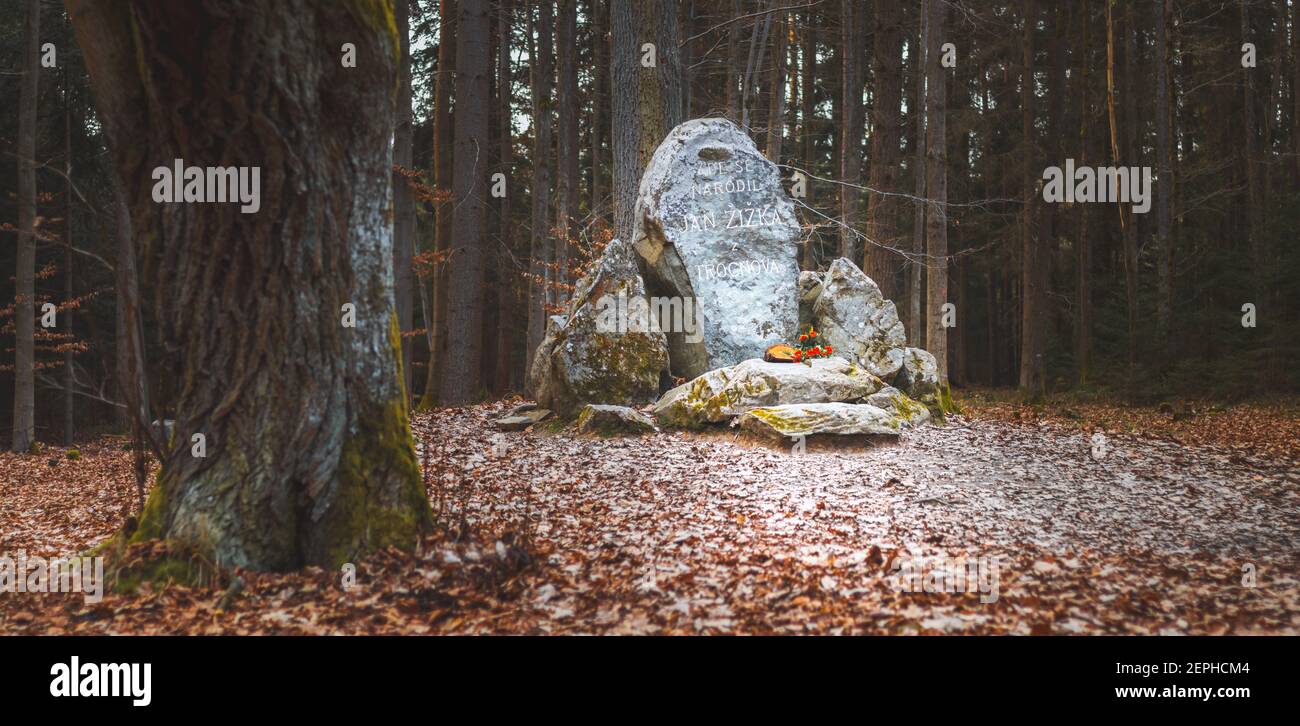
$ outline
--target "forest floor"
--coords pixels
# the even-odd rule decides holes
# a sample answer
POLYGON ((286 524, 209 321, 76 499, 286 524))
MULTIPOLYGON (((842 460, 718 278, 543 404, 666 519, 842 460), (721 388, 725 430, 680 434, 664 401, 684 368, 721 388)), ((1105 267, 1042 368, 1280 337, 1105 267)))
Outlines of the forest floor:
MULTIPOLYGON (((0 633, 359 633, 1008 633, 1031 634, 1146 633, 1215 634, 1300 633, 1300 400, 1260 405, 1135 408, 1062 399, 1035 408, 978 391, 960 398, 966 413, 871 447, 791 450, 736 437, 730 430, 701 434, 673 432, 628 439, 591 439, 558 432, 497 433, 490 424, 512 401, 417 414, 413 424, 424 455, 428 490, 442 526, 412 554, 390 551, 356 562, 356 584, 345 589, 340 572, 227 573, 212 587, 146 586, 134 594, 107 594, 96 604, 77 594, 0 593, 0 633)), ((134 498, 130 456, 119 437, 82 444, 77 461, 55 446, 38 455, 0 454, 0 555, 66 556, 84 550, 117 529, 134 498)))

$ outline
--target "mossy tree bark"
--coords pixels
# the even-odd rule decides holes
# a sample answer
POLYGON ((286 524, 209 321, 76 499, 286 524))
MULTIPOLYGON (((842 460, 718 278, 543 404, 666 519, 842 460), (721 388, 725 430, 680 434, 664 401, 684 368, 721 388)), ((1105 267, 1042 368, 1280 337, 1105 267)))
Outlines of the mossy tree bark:
POLYGON ((392 285, 391 228, 386 218, 390 186, 390 138, 399 49, 391 1, 363 0, 335 3, 204 0, 176 3, 68 0, 67 7, 83 53, 114 161, 129 202, 146 275, 153 280, 161 337, 183 379, 176 402, 176 434, 133 538, 166 538, 198 549, 218 564, 277 570, 309 565, 335 566, 377 546, 410 546, 431 521, 408 424, 392 285), (260 166, 260 210, 241 214, 239 203, 154 203, 150 170, 176 160, 195 166, 260 166), (343 327, 340 309, 346 302, 356 305, 356 327, 343 327), (355 44, 356 67, 340 63, 343 43, 355 44), (206 436, 206 457, 192 455, 191 436, 206 436))

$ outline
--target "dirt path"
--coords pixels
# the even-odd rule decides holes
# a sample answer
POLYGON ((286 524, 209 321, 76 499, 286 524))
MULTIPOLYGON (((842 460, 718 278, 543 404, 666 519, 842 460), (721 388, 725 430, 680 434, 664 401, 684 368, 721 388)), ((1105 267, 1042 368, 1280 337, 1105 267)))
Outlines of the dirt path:
POLYGON ((908 433, 900 441, 863 450, 811 451, 801 456, 720 435, 661 434, 650 438, 600 441, 557 435, 491 433, 480 409, 469 418, 438 413, 420 423, 463 470, 478 470, 468 508, 471 522, 506 528, 529 512, 538 539, 554 548, 549 560, 562 582, 534 595, 534 606, 550 616, 541 626, 565 630, 613 630, 888 631, 924 629, 1029 632, 1295 632, 1300 629, 1300 467, 1133 437, 1112 437, 1095 456, 1090 438, 1055 426, 961 420, 908 433), (983 602, 977 593, 896 593, 903 563, 920 572, 982 559, 998 562, 997 602, 983 602), (1253 566, 1255 588, 1241 584, 1253 566))
MULTIPOLYGON (((494 432, 490 424, 504 403, 417 415, 413 427, 428 449, 431 498, 451 529, 424 542, 417 554, 388 553, 357 563, 358 586, 344 591, 338 573, 313 570, 290 574, 241 573, 243 592, 220 608, 222 590, 171 587, 85 603, 77 596, 0 594, 0 632, 335 633, 942 633, 1300 633, 1300 466, 1291 459, 1126 435, 1108 437, 1103 456, 1085 433, 1052 425, 955 418, 947 425, 911 431, 894 444, 799 454, 719 434, 665 433, 638 439, 589 439, 563 434, 494 432)), ((77 551, 111 532, 130 493, 129 455, 112 440, 83 448, 80 460, 49 464, 62 450, 37 457, 0 456, 0 550, 53 555, 77 551)))

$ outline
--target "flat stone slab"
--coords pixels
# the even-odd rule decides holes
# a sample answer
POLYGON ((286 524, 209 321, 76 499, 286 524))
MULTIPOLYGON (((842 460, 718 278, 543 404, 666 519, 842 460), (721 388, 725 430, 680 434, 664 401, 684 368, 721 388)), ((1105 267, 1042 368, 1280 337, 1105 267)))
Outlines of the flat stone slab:
POLYGON ((907 424, 896 414, 871 404, 835 403, 791 404, 756 408, 741 415, 732 422, 732 426, 739 426, 741 430, 776 439, 825 435, 844 436, 898 436, 907 424))
POLYGON ((624 434, 636 435, 657 432, 658 428, 650 417, 641 412, 626 406, 595 404, 588 404, 582 409, 577 421, 577 431, 581 433, 609 436, 624 434))
POLYGON ((496 429, 504 431, 518 431, 523 430, 547 418, 552 412, 547 409, 536 408, 498 419, 494 422, 496 429))
POLYGON ((752 359, 730 367, 713 370, 667 392, 661 397, 654 410, 656 420, 665 425, 692 427, 721 422, 755 408, 786 404, 852 401, 864 398, 884 388, 883 382, 862 367, 833 356, 800 363, 783 363, 752 359))

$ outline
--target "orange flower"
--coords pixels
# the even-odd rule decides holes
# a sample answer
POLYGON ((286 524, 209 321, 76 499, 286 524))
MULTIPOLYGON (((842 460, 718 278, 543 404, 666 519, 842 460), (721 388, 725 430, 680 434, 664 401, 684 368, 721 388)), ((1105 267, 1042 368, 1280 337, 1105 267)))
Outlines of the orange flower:
POLYGON ((806 341, 809 335, 805 334, 801 334, 799 338, 800 341, 806 341))
POLYGON ((833 349, 831 345, 826 345, 824 350, 825 350, 826 355, 830 355, 833 351, 833 349))
POLYGON ((799 361, 802 357, 802 351, 798 350, 795 350, 792 356, 795 361, 799 361))
POLYGON ((821 354, 821 348, 819 347, 815 347, 811 350, 811 354, 814 356, 820 356, 821 354))
POLYGON ((809 336, 814 338, 818 336, 818 334, 816 330, 810 328, 809 336))

